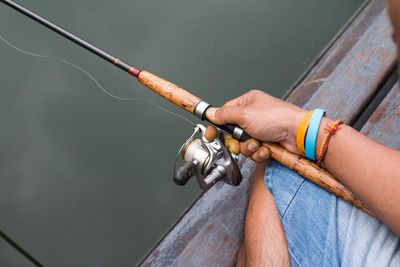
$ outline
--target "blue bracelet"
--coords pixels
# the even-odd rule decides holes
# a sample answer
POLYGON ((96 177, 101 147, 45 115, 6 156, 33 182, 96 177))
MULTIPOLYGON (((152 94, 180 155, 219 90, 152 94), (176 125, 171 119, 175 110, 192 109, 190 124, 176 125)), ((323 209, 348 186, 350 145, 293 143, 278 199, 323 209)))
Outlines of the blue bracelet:
POLYGON ((312 115, 307 133, 305 147, 306 153, 306 157, 311 160, 315 161, 316 159, 316 144, 319 130, 322 119, 325 114, 325 110, 323 109, 318 108, 314 110, 312 115))

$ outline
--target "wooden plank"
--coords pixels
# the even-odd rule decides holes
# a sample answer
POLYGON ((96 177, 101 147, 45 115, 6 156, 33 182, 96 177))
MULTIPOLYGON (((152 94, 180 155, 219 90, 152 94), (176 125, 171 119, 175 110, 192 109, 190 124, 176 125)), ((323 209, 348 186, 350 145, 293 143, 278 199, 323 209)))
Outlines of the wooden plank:
POLYGON ((310 71, 306 75, 300 84, 288 96, 287 100, 299 106, 303 106, 319 87, 323 84, 325 80, 343 60, 376 19, 377 16, 385 9, 386 5, 385 1, 379 0, 371 0, 368 4, 350 23, 346 28, 331 45, 327 47, 310 71))
POLYGON ((392 147, 396 149, 400 149, 400 87, 398 82, 385 98, 372 115, 362 129, 361 132, 365 134, 379 142, 385 145, 392 147))
MULTIPOLYGON (((142 265, 145 266, 225 266, 232 265, 235 260, 235 254, 240 244, 241 228, 245 214, 245 201, 248 195, 249 184, 247 180, 238 187, 234 187, 221 183, 217 184, 203 195, 194 205, 191 210, 187 213, 149 256, 142 265)), ((242 173, 244 177, 250 177, 254 166, 251 162, 247 161, 242 163, 242 173)))
POLYGON ((328 76, 320 87, 312 96, 305 106, 308 109, 313 109, 319 106, 323 107, 327 110, 328 116, 335 118, 342 118, 346 123, 351 124, 358 116, 375 93, 379 85, 392 69, 396 58, 396 48, 391 38, 392 34, 392 28, 385 9, 377 17, 374 23, 367 29, 365 33, 352 48, 347 55, 329 76, 328 76), (332 96, 334 94, 340 97, 332 96))
MULTIPOLYGON (((307 97, 300 97, 302 93, 293 93, 287 100, 309 107, 322 106, 327 108, 328 114, 341 118, 348 122, 353 121, 366 102, 374 93, 379 83, 390 70, 395 59, 394 45, 391 41, 389 24, 383 7, 383 1, 378 2, 374 1, 366 7, 364 14, 370 14, 368 25, 359 22, 356 26, 350 28, 337 41, 347 49, 337 49, 323 58, 302 85, 297 90, 307 92, 307 97), (322 85, 314 90, 316 97, 310 97, 308 88, 310 77, 324 77, 322 85), (357 31, 359 38, 347 38, 357 31), (339 62, 335 68, 331 67, 335 59, 339 62), (351 92, 347 92, 346 88, 351 88, 351 92)), ((144 261, 142 266, 231 266, 235 263, 236 257, 241 241, 245 211, 247 204, 249 184, 253 166, 250 160, 242 160, 242 171, 244 175, 244 180, 240 186, 236 188, 220 183, 215 186, 201 197, 144 261)))

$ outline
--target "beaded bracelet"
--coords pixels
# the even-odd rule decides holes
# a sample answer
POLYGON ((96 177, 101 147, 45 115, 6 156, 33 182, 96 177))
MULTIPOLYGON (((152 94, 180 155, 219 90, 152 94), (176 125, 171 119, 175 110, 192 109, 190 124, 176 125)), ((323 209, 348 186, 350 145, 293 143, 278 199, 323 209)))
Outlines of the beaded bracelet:
POLYGON ((336 120, 330 125, 326 127, 327 132, 323 139, 323 140, 320 147, 320 151, 318 157, 317 165, 321 167, 324 159, 326 155, 328 148, 329 142, 332 136, 336 133, 339 128, 340 125, 344 123, 343 122, 342 120, 336 120))

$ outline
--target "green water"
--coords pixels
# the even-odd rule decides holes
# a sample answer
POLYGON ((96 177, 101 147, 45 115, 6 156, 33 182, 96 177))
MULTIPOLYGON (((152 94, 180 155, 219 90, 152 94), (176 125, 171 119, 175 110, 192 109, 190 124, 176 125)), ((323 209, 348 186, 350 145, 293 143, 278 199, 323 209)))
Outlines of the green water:
MULTIPOLYGON (((191 130, 191 126, 182 120, 162 112, 143 102, 125 102, 112 99, 97 88, 94 82, 77 70, 58 62, 23 55, 0 42, 0 229, 45 266, 135 266, 196 198, 201 193, 194 181, 185 187, 176 187, 171 180, 172 168, 176 152, 191 130)), ((218 105, 253 88, 260 88, 276 96, 282 97, 362 3, 362 0, 283 0, 157 1, 77 1, 36 1, 20 0, 19 2, 86 39, 133 64, 168 78, 211 103, 218 105)), ((64 58, 86 69, 109 91, 120 96, 146 98, 193 120, 193 116, 184 113, 140 85, 129 76, 0 3, 0 34, 21 48, 43 54, 64 58)), ((9 266, 11 262, 8 252, 0 254, 0 265, 9 266)), ((16 257, 15 266, 22 260, 16 257)))

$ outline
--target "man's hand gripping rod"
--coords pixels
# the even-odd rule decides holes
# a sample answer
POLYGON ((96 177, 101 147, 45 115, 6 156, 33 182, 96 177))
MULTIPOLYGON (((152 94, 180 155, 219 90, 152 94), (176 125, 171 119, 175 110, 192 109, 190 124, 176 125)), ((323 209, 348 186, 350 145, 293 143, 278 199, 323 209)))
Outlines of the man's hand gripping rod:
MULTIPOLYGON (((139 72, 138 80, 153 91, 162 96, 174 104, 181 107, 185 110, 194 114, 199 118, 213 125, 217 128, 230 135, 242 142, 251 138, 245 131, 238 126, 233 124, 223 125, 216 125, 206 117, 206 111, 211 105, 174 84, 146 71, 139 72)), ((354 195, 334 178, 328 171, 317 166, 314 162, 310 161, 305 158, 288 151, 278 144, 263 141, 263 145, 267 147, 271 152, 271 157, 282 164, 291 169, 325 189, 349 202, 368 213, 372 214, 363 203, 357 199, 354 195)))

